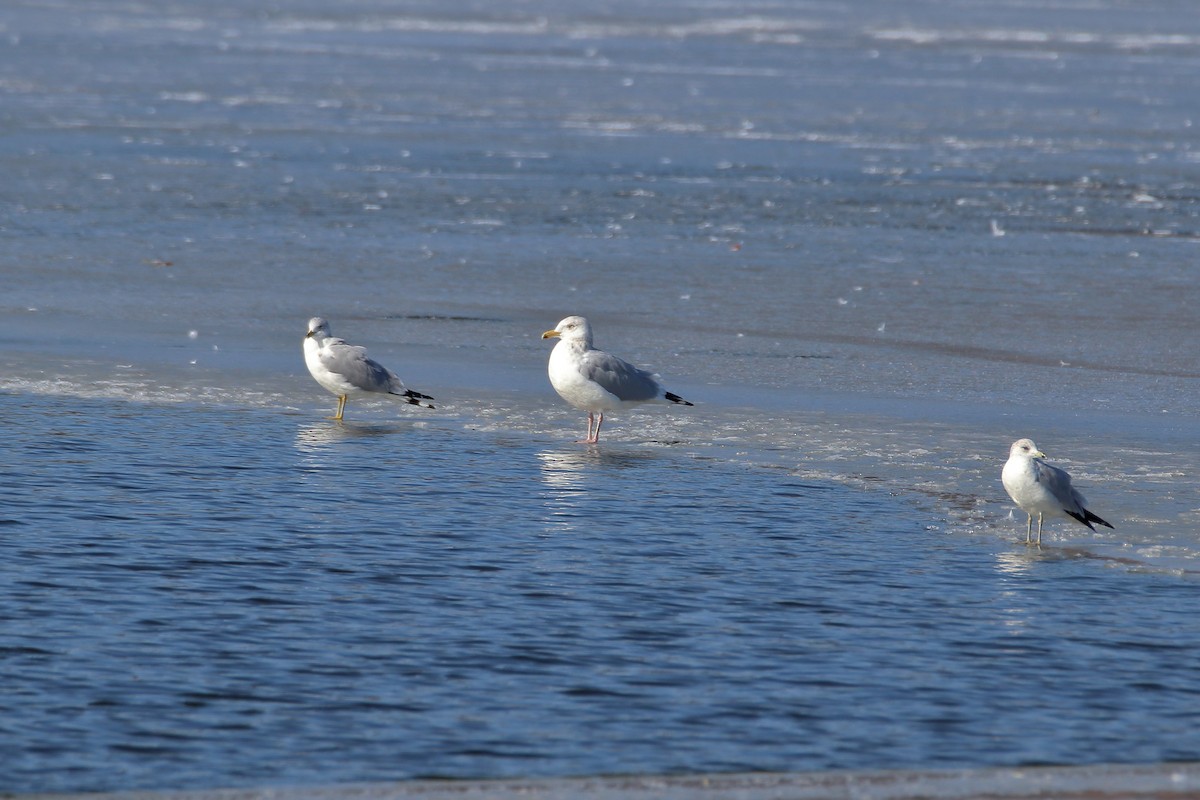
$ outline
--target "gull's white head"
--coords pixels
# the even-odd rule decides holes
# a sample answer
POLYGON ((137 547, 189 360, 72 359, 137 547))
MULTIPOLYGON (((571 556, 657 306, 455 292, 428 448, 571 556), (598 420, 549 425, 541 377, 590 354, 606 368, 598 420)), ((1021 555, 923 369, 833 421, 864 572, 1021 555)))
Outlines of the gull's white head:
POLYGON ((1030 458, 1045 458, 1045 454, 1039 450, 1033 441, 1028 438, 1023 438, 1014 442, 1010 449, 1010 458, 1019 456, 1030 458))
POLYGON ((592 336, 588 320, 581 316, 573 315, 565 318, 559 322, 555 329, 545 331, 542 335, 543 340, 556 337, 568 342, 581 342, 590 347, 592 340, 592 336))
POLYGON ((309 320, 307 333, 305 338, 314 337, 319 340, 330 337, 331 335, 329 324, 323 317, 314 317, 309 320))

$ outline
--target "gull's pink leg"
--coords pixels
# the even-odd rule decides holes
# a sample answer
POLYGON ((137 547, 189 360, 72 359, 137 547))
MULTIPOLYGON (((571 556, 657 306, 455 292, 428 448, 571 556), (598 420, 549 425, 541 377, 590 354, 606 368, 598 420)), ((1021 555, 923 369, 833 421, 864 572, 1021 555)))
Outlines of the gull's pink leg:
POLYGON ((593 443, 592 434, 592 428, 594 417, 594 413, 590 412, 588 413, 587 428, 587 433, 585 439, 576 441, 576 443, 593 443))

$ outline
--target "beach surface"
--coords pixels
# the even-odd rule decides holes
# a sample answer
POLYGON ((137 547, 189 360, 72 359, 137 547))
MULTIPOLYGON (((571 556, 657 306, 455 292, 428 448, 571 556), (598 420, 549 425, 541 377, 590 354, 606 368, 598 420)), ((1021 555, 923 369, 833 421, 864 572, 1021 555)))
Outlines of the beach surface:
POLYGON ((970 800, 1032 800, 1036 798, 1092 800, 1155 799, 1195 797, 1200 790, 1200 767, 1192 763, 1159 766, 1103 765, 1088 767, 1034 767, 1014 769, 832 773, 748 774, 668 776, 631 776, 549 780, 473 781, 433 781, 317 787, 167 792, 125 792, 114 795, 44 795, 45 800, 102 800, 108 796, 138 800, 450 800, 540 798, 571 798, 579 800, 846 800, 970 800))
POLYGON ((1200 19, 1174 2, 842 2, 350 0, 127 2, 11 0, 2 15, 0 391, 6 470, 0 485, 0 789, 11 792, 356 791, 671 792, 847 791, 1033 792, 1030 775, 1080 796, 1106 796, 1105 780, 1131 780, 1131 792, 1172 792, 1187 768, 1090 766, 1200 762, 1200 325, 1200 153, 1195 96, 1200 19), (599 447, 578 446, 586 416, 562 403, 547 383, 544 332, 570 313, 589 317, 599 346, 654 372, 695 407, 646 406, 608 417, 599 447), (341 424, 327 419, 338 402, 306 374, 300 343, 314 314, 435 401, 436 410, 352 398, 341 424), (1026 520, 999 483, 1011 442, 1031 436, 1114 529, 1048 519, 1042 548, 1025 546, 1026 520), (736 777, 577 780, 575 775, 716 775, 736 777))

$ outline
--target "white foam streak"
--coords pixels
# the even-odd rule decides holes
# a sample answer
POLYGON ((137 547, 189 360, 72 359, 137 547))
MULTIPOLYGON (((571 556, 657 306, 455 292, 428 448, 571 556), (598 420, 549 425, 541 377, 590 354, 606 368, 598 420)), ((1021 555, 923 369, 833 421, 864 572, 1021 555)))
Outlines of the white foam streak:
POLYGON ((1006 28, 976 29, 950 29, 915 27, 898 27, 872 30, 867 33, 878 41, 905 42, 922 46, 953 44, 957 45, 973 43, 988 44, 1066 46, 1097 46, 1123 50, 1148 50, 1160 48, 1195 47, 1200 44, 1200 37, 1184 34, 1105 34, 1082 31, 1054 31, 1006 28))
POLYGON ((601 21, 555 20, 543 16, 511 19, 471 19, 400 16, 377 18, 322 19, 302 17, 272 20, 265 25, 268 32, 281 34, 350 32, 365 33, 401 32, 486 36, 503 35, 555 35, 578 40, 634 37, 683 39, 697 37, 749 36, 754 37, 792 37, 796 42, 803 39, 802 34, 820 29, 820 25, 809 21, 790 18, 751 15, 702 19, 690 22, 661 24, 650 21, 605 20, 601 21))

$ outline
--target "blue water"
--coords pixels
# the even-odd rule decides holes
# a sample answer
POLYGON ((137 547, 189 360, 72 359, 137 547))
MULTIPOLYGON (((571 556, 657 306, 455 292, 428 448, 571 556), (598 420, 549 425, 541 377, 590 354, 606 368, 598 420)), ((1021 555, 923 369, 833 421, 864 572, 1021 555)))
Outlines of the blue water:
POLYGON ((1200 226, 1195 91, 1200 18, 1175 3, 976 2, 646 3, 201 2, 151 5, 14 0, 0 19, 1 204, 0 391, 6 469, 0 497, 0 789, 20 792, 313 784, 412 778, 1134 762, 1199 759, 1200 412, 1200 287, 1194 277, 1200 226), (695 408, 652 408, 610 416, 599 448, 576 445, 585 421, 549 390, 542 332, 571 312, 589 316, 599 345, 655 370, 695 408), (351 400, 344 424, 326 420, 336 402, 306 375, 299 350, 307 319, 316 314, 435 400, 436 411, 351 400), (1010 442, 1027 435, 1070 472, 1112 531, 1054 521, 1034 550, 998 479, 1010 442))
POLYGON ((11 472, 0 493, 4 535, 3 759, 9 789, 24 790, 303 783, 438 776, 451 777, 1160 760, 1195 756, 1194 677, 1200 667, 1200 604, 1193 581, 1102 568, 1079 554, 1031 552, 991 538, 945 535, 916 507, 880 494, 640 445, 586 450, 545 437, 465 433, 447 420, 339 424, 292 414, 243 413, 52 398, 35 404, 11 395, 3 397, 11 472))

